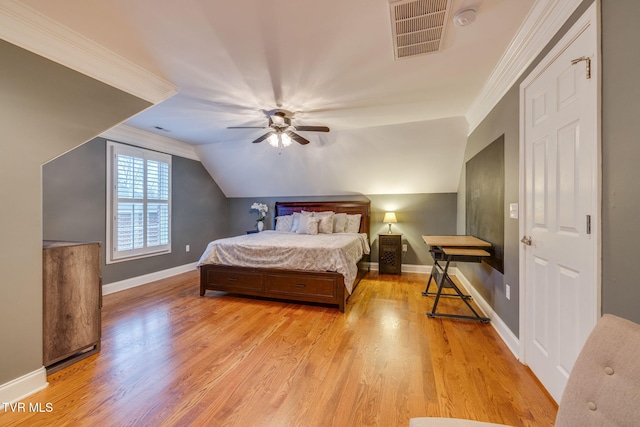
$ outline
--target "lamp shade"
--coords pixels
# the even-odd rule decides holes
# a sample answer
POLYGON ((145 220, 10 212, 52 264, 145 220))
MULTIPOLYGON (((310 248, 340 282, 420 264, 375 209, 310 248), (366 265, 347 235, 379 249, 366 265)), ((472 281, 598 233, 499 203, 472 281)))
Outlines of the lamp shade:
POLYGON ((383 219, 383 223, 397 223, 397 219, 395 213, 396 212, 386 212, 383 219))

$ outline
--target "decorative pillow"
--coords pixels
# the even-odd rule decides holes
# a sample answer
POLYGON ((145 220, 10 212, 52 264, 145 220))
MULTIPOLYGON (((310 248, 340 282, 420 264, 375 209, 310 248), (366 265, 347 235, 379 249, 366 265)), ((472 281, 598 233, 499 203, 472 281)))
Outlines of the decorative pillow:
POLYGON ((349 215, 348 213, 347 218, 347 223, 345 228, 345 232, 348 233, 358 233, 360 228, 360 226, 361 214, 357 214, 349 215))
POLYGON ((331 211, 325 211, 323 212, 317 212, 312 216, 319 218, 319 226, 318 224, 319 233, 323 233, 328 234, 333 233, 333 225, 335 213, 331 211))
POLYGON ((296 233, 301 234, 309 234, 313 235, 318 234, 318 226, 320 218, 309 215, 300 215, 300 217, 296 233))
POLYGON ((345 213, 338 213, 334 215, 333 229, 333 233, 341 233, 345 232, 345 230, 347 222, 347 214, 345 213))
POLYGON ((278 231, 284 231, 288 232, 291 231, 293 220, 293 216, 291 215, 287 215, 283 216, 280 216, 276 217, 276 225, 275 230, 278 231))
POLYGON ((293 213, 292 220, 292 226, 290 231, 293 232, 297 232, 299 224, 300 219, 302 216, 306 216, 310 217, 313 216, 313 212, 306 212, 304 211, 299 213, 297 212, 293 213))

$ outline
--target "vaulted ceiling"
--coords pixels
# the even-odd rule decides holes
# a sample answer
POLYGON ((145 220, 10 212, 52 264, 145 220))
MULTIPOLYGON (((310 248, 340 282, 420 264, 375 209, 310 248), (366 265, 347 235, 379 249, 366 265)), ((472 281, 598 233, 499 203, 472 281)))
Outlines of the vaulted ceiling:
POLYGON ((178 94, 128 120, 125 125, 193 145, 198 157, 228 197, 456 192, 469 125, 466 115, 536 0, 452 0, 441 52, 398 60, 394 59, 389 0, 232 0, 224 1, 198 0, 165 1, 151 0, 19 0, 23 4, 175 85, 178 94), (312 143, 304 146, 296 144, 278 151, 266 143, 250 144, 265 131, 261 129, 226 129, 230 126, 266 126, 264 110, 283 108, 294 113, 294 125, 328 125, 330 133, 299 132, 312 143), (478 10, 475 23, 460 27, 450 22, 455 12, 469 7, 478 10))

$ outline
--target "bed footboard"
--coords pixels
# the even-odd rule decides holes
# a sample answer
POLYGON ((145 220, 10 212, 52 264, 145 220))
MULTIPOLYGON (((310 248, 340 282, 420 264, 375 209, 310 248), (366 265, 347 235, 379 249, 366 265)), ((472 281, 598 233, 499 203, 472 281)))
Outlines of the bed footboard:
MULTIPOLYGON (((345 312, 346 301, 349 295, 344 284, 344 278, 341 274, 334 272, 314 272, 294 270, 289 270, 254 268, 217 265, 202 265, 200 269, 200 295, 204 296, 207 290, 222 291, 233 294, 263 297, 304 302, 320 303, 332 305, 336 305, 341 312, 345 312)), ((363 276, 359 274, 358 281, 363 276)))

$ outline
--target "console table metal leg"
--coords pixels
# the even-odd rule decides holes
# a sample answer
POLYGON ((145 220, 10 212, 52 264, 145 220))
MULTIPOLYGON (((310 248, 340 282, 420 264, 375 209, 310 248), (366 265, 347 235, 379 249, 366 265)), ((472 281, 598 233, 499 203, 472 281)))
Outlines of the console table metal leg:
POLYGON ((433 271, 437 268, 439 267, 437 260, 434 260, 434 266, 433 266, 426 285, 425 291, 422 292, 422 295, 425 296, 432 295, 434 295, 438 292, 429 292, 432 280, 434 277, 433 271))
POLYGON ((469 302, 470 296, 463 294, 448 275, 448 268, 452 257, 448 257, 445 267, 441 272, 436 270, 436 267, 441 268, 438 264, 434 265, 434 270, 439 278, 436 282, 438 288, 432 311, 426 313, 429 318, 441 317, 472 320, 479 321, 483 323, 489 323, 490 319, 479 315, 469 302), (437 313, 437 307, 440 297, 444 296, 457 297, 461 298, 474 315, 474 316, 457 315, 453 314, 437 313), (445 279, 449 286, 453 288, 456 294, 442 295, 442 289, 445 283, 445 279))
POLYGON ((434 270, 432 270, 432 274, 436 279, 437 290, 432 311, 427 313, 427 317, 432 317, 436 316, 436 312, 438 303, 444 286, 444 282, 447 276, 447 272, 450 262, 448 259, 443 270, 436 261, 434 265, 434 270))
MULTIPOLYGON (((440 292, 429 292, 432 280, 436 283, 437 288, 439 288, 438 281, 433 272, 438 270, 443 271, 442 267, 439 265, 437 260, 434 260, 434 265, 431 273, 427 282, 426 289, 422 293, 423 296, 436 296, 440 292)), ((440 297, 451 297, 467 299, 472 299, 471 295, 462 294, 462 296, 457 294, 440 293, 440 297)), ((446 282, 445 286, 450 287, 455 286, 448 274, 444 275, 446 282)), ((448 269, 448 262, 446 268, 444 269, 448 269)))

